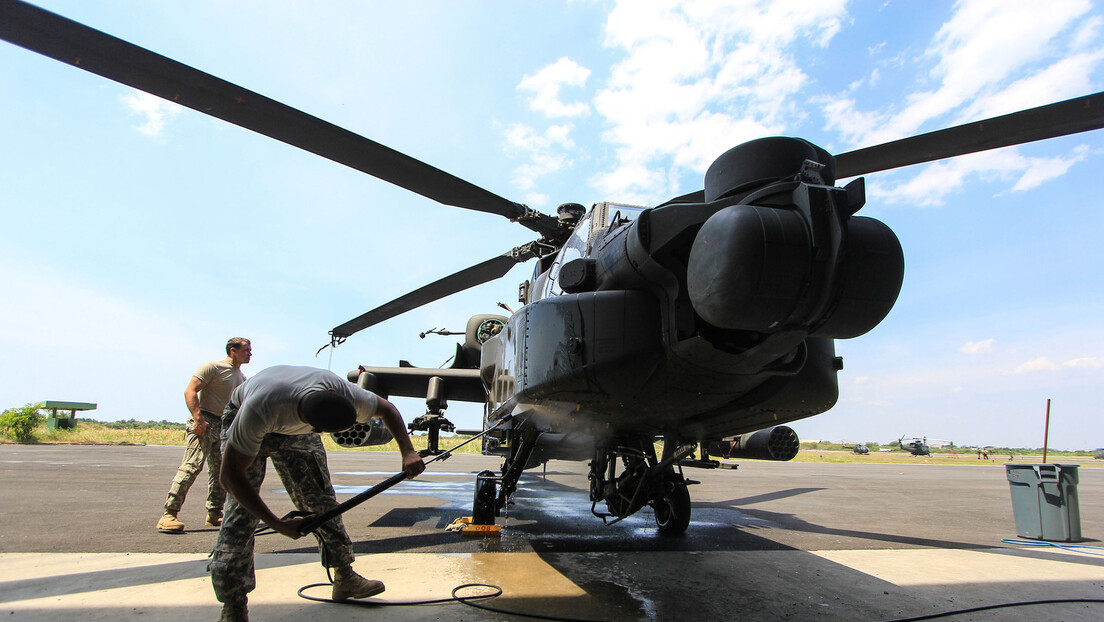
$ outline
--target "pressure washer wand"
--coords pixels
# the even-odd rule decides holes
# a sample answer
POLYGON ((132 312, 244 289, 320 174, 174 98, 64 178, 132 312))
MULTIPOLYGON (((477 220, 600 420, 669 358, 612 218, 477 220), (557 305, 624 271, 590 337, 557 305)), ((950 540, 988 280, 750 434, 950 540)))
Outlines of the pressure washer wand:
MULTIPOLYGON (((311 533, 326 522, 338 516, 399 483, 407 477, 405 471, 399 471, 387 479, 358 494, 335 507, 304 522, 300 525, 299 532, 302 537, 311 533)), ((437 460, 446 459, 453 452, 483 436, 495 429, 500 425, 513 418, 513 415, 506 415, 490 427, 453 448, 436 455, 423 462, 427 465, 437 460)), ((298 510, 288 514, 284 519, 303 515, 298 510)))

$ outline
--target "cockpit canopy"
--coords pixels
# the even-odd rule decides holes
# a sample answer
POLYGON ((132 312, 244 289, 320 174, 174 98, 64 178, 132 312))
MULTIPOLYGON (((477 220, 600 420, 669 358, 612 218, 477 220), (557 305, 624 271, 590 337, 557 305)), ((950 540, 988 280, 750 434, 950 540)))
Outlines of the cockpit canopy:
POLYGON ((521 290, 520 302, 527 304, 531 301, 562 294, 563 290, 558 283, 559 269, 572 260, 587 256, 592 251, 591 245, 600 235, 609 229, 627 226, 638 218, 640 214, 651 207, 605 202, 594 204, 590 211, 579 220, 572 234, 560 250, 541 259, 535 267, 532 279, 521 290))

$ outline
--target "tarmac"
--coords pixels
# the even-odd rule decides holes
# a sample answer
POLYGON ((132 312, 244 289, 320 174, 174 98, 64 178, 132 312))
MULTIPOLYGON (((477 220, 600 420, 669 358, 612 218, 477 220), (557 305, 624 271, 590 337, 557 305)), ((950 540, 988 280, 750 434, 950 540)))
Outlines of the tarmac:
MULTIPOLYGON (((929 465, 739 462, 738 470, 692 471, 693 523, 679 539, 659 536, 649 509, 611 526, 591 514, 584 463, 553 463, 525 474, 499 537, 466 537, 443 529, 453 518, 470 513, 475 472, 499 466, 493 458, 462 454, 431 466, 428 472, 350 511, 344 518, 358 556, 354 566, 362 575, 383 580, 389 588, 380 596, 356 605, 322 602, 330 593, 313 542, 268 535, 257 539, 257 588, 250 596, 251 620, 514 620, 529 617, 574 620, 660 620, 721 617, 748 620, 903 620, 982 607, 1015 606, 950 615, 947 620, 1104 620, 1102 602, 1027 603, 1034 601, 1104 600, 1104 550, 1098 538, 1104 531, 1104 469, 1082 466, 1077 491, 1082 542, 1021 545, 1001 540, 1017 537, 1007 479, 1002 464, 929 465), (409 603, 452 598, 455 587, 476 583, 455 593, 466 600, 501 590, 496 598, 426 604, 409 603)), ((153 527, 183 449, 176 447, 135 447, 0 445, 0 614, 10 620, 216 620, 220 612, 206 570, 206 559, 217 530, 202 527, 204 486, 193 487, 181 519, 190 527, 181 535, 160 534, 153 527)), ((329 454, 339 499, 384 479, 400 466, 395 454, 341 451, 329 454)), ((261 493, 278 513, 291 508, 277 478, 271 476, 261 493)))

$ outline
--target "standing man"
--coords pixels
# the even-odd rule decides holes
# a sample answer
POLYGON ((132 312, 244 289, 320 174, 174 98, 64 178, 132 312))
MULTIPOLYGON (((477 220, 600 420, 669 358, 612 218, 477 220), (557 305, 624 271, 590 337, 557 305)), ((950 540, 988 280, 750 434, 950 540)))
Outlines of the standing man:
POLYGON ((248 339, 237 337, 229 340, 226 345, 227 358, 201 365, 187 384, 184 394, 186 404, 191 414, 186 430, 187 445, 184 457, 170 488, 164 507, 164 513, 155 528, 164 533, 183 533, 184 526, 177 516, 190 488, 206 462, 208 469, 207 519, 205 523, 208 527, 221 525, 225 493, 219 482, 221 466, 221 415, 232 393, 246 379, 239 367, 249 362, 252 354, 251 343, 248 339))
MULTIPOLYGON (((247 621, 247 594, 255 588, 254 533, 260 519, 276 531, 292 539, 300 538, 299 527, 309 516, 282 520, 271 511, 259 494, 269 457, 296 509, 318 515, 337 506, 324 449, 319 433, 345 431, 357 423, 380 417, 397 442, 401 454, 403 471, 412 479, 426 467, 412 445, 399 411, 388 401, 349 382, 330 371, 307 367, 279 366, 264 369, 235 390, 224 414, 221 483, 231 497, 208 567, 217 599, 223 603, 222 621, 247 621)), ((321 525, 315 532, 324 566, 334 569, 332 599, 367 598, 385 590, 382 581, 364 579, 351 568, 354 557, 350 539, 339 516, 321 525)))

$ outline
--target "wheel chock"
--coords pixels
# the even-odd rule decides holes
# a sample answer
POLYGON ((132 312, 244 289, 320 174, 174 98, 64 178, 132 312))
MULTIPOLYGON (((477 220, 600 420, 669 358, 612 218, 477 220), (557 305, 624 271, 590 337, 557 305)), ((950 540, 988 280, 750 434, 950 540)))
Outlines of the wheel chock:
POLYGON ((501 526, 495 525, 473 524, 473 516, 457 518, 445 528, 448 531, 459 531, 462 535, 471 536, 499 536, 501 531, 501 526))
POLYGON ((498 525, 490 525, 470 524, 461 528, 461 533, 466 536, 500 536, 502 527, 498 525))

